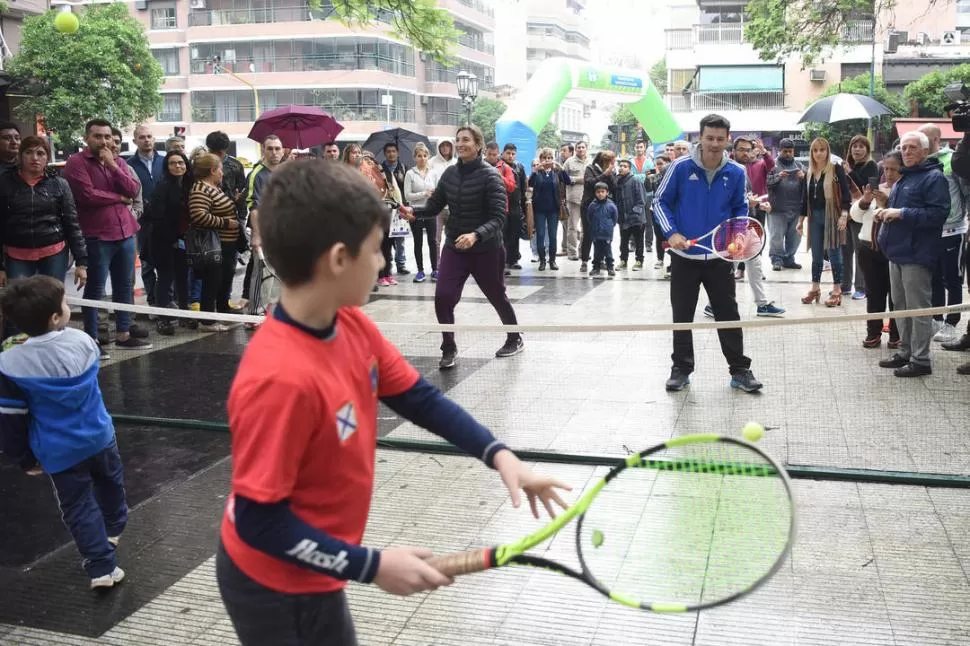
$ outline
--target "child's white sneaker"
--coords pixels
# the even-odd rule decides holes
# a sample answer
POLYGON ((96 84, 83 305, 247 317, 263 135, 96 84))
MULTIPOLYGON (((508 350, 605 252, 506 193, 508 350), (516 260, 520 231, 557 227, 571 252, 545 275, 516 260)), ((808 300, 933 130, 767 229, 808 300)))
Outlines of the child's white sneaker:
POLYGON ((110 588, 119 583, 124 579, 125 573, 120 567, 116 567, 110 574, 105 575, 91 579, 90 584, 90 589, 94 590, 102 588, 110 588))
POLYGON ((111 536, 107 537, 107 541, 111 544, 116 547, 119 545, 120 541, 120 535, 116 536, 111 536))

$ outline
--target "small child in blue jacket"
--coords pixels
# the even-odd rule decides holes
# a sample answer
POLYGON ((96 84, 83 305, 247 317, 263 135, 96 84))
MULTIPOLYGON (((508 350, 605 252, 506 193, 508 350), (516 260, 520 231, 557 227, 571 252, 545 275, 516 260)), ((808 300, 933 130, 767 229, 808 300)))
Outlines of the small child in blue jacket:
POLYGON ((618 219, 618 210, 615 204, 608 196, 609 188, 605 182, 600 182, 595 185, 595 199, 589 206, 587 212, 591 237, 593 242, 594 254, 592 268, 589 273, 590 277, 600 276, 600 268, 604 261, 609 277, 615 276, 612 243, 613 235, 618 219))
POLYGON ((82 557, 82 564, 90 578, 90 589, 111 588, 126 576, 117 565, 115 551, 128 516, 121 461, 111 418, 106 410, 98 382, 100 352, 96 342, 80 330, 66 327, 71 317, 63 284, 52 277, 39 275, 12 281, 0 295, 1 313, 29 338, 0 354, 0 424, 4 453, 30 475, 48 474, 54 486, 63 518, 82 557))

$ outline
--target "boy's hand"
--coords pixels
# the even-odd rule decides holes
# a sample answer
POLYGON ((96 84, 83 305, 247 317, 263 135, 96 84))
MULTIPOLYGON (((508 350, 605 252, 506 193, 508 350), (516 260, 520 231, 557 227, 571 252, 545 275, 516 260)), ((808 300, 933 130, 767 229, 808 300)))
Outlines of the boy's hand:
POLYGON ((518 508, 521 502, 520 489, 526 492, 534 518, 539 518, 537 499, 541 501, 550 517, 555 518, 556 514, 551 502, 555 501, 562 509, 567 509, 568 505, 562 499, 556 489, 571 491, 572 487, 551 477, 538 475, 525 466, 511 450, 504 449, 494 456, 493 462, 508 490, 511 496, 513 507, 518 508))
POLYGON ((392 594, 404 596, 419 592, 436 589, 442 586, 449 585, 454 581, 445 576, 425 561, 434 555, 430 549, 411 547, 399 547, 381 551, 379 568, 374 581, 381 589, 392 594))

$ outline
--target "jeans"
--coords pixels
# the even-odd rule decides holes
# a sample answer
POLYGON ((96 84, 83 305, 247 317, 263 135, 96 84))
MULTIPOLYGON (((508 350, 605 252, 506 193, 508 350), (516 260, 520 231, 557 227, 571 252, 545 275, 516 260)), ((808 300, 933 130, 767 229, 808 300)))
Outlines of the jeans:
MULTIPOLYGON (((889 269, 892 300, 897 310, 911 310, 929 308, 931 304, 932 282, 932 271, 926 267, 914 264, 900 265, 890 261, 889 269)), ((928 316, 897 319, 897 324, 900 335, 901 346, 898 354, 914 363, 929 366, 931 341, 933 334, 932 317, 928 316)))
MULTIPOLYGON (((964 234, 958 234, 942 237, 938 259, 933 275, 932 284, 932 307, 941 307, 945 305, 960 305, 963 301, 964 256, 966 249, 964 234)), ((961 316, 959 312, 946 314, 946 323, 955 326, 959 324, 961 316)), ((933 318, 943 321, 943 315, 938 315, 933 318)))
POLYGON ((551 212, 545 213, 536 211, 534 215, 536 238, 536 247, 540 261, 545 260, 547 249, 550 261, 555 261, 557 252, 557 237, 559 222, 558 220, 559 212, 551 212))
POLYGON ((354 626, 344 591, 310 594, 286 594, 265 587, 252 579, 236 566, 220 542, 216 557, 216 576, 222 599, 241 646, 264 646, 270 644, 277 646, 357 646, 357 641, 354 626))
POLYGON ((593 245, 593 258, 592 263, 593 269, 599 269, 604 264, 608 269, 612 269, 614 265, 614 259, 612 253, 612 240, 596 239, 592 241, 593 245))
POLYGON ((861 231, 862 225, 850 219, 847 224, 846 243, 842 245, 843 263, 843 271, 842 288, 844 292, 848 292, 852 290, 853 283, 857 291, 866 292, 866 285, 863 275, 859 269, 858 259, 855 255, 855 251, 859 245, 859 235, 861 231))
POLYGON ((65 247, 62 251, 36 261, 27 261, 6 257, 5 263, 8 279, 25 278, 37 275, 43 275, 52 277, 64 282, 67 274, 69 258, 69 250, 65 247))
MULTIPOLYGON (((114 241, 104 241, 93 238, 86 238, 88 254, 88 279, 82 296, 90 301, 103 299, 106 282, 110 275, 113 302, 123 304, 133 304, 133 287, 132 283, 136 249, 134 236, 122 240, 114 241)), ((83 309, 84 331, 94 339, 98 340, 98 309, 88 307, 83 309)), ((130 326, 130 312, 119 311, 115 313, 116 331, 120 334, 128 333, 130 326)))
POLYGON ((406 263, 406 254, 404 242, 404 237, 392 239, 396 268, 404 268, 406 263))
POLYGON ((812 262, 811 270, 813 283, 820 283, 825 255, 827 254, 831 266, 833 285, 842 285, 843 270, 842 252, 840 247, 824 249, 825 225, 825 211, 820 209, 814 209, 809 219, 812 262))
POLYGON ((593 240, 591 236, 586 233, 590 230, 590 225, 588 217, 588 203, 585 208, 582 209, 581 216, 582 234, 580 244, 580 260, 585 263, 589 261, 593 240))
MULTIPOLYGON (((626 263, 629 257, 629 241, 633 238, 635 247, 635 257, 638 262, 643 262, 644 256, 644 231, 646 227, 643 225, 636 225, 629 227, 620 229, 620 261, 626 263)), ((652 240, 652 227, 651 230, 651 238, 652 240)))
POLYGON ((188 270, 188 283, 189 299, 190 303, 197 303, 201 302, 202 284, 201 278, 198 277, 191 267, 188 270))
MULTIPOLYGON (((869 243, 861 241, 856 251, 860 266, 867 288, 867 313, 880 313, 894 310, 894 304, 890 294, 890 285, 889 262, 884 255, 869 243)), ((876 338, 882 335, 883 319, 870 319, 866 321, 867 327, 867 338, 876 338)), ((899 341, 899 330, 895 319, 890 318, 890 326, 889 341, 899 341)))
POLYGON ((770 239, 769 256, 773 265, 792 266, 795 262, 795 256, 801 241, 801 234, 796 230, 799 218, 798 214, 782 214, 770 213, 769 218, 769 231, 770 239))
POLYGON ((115 549, 106 538, 120 535, 126 526, 128 514, 123 478, 123 468, 116 441, 112 440, 108 447, 64 471, 50 474, 64 522, 70 532, 83 561, 83 566, 90 577, 95 578, 109 574, 116 568, 115 549))
MULTIPOLYGON (((442 324, 451 324, 455 323, 454 310, 460 300, 463 288, 469 276, 473 277, 477 285, 495 309, 504 325, 515 325, 517 321, 515 313, 507 296, 504 279, 505 250, 501 244, 490 241, 477 245, 470 251, 460 252, 446 245, 442 251, 438 278, 435 294, 435 309, 438 322, 442 324)), ((443 332, 441 350, 445 352, 457 350, 453 332, 443 332)), ((518 334, 509 334, 509 339, 518 338, 518 334)))
POLYGON ((437 242, 435 238, 435 218, 418 218, 410 223, 413 238, 414 248, 414 253, 418 271, 424 273, 422 231, 427 239, 429 250, 431 270, 436 272, 438 264, 438 249, 437 242))

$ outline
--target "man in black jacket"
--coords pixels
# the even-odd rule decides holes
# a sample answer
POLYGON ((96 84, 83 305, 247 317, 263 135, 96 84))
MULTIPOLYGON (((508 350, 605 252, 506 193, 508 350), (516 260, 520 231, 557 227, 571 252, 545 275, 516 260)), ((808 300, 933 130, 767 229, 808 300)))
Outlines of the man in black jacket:
MULTIPOLYGON (((426 217, 435 217, 447 206, 451 212, 444 229, 445 242, 439 262, 439 274, 435 295, 435 306, 438 323, 455 324, 454 310, 459 301, 466 281, 470 275, 492 305, 505 325, 517 325, 517 318, 505 291, 504 270, 506 254, 502 238, 506 220, 507 192, 499 172, 483 160, 484 137, 480 129, 474 125, 458 128, 456 141, 459 162, 445 170, 426 206, 426 217)), ((457 348, 453 332, 444 332, 439 367, 442 371, 456 366, 457 348)), ((522 351, 523 344, 519 333, 509 333, 505 343, 496 353, 496 358, 510 357, 522 351)))
POLYGON ((769 215, 770 255, 773 271, 779 271, 783 268, 800 269, 800 265, 795 262, 795 256, 801 241, 801 235, 797 230, 798 219, 805 215, 807 201, 805 175, 805 168, 794 159, 795 148, 792 139, 785 138, 780 141, 780 152, 774 168, 770 171, 767 180, 768 193, 771 210, 769 215))
POLYGON ((521 164, 516 161, 517 148, 515 144, 509 143, 504 146, 503 159, 506 165, 512 169, 516 183, 516 189, 508 195, 508 215, 504 233, 504 242, 506 250, 506 263, 508 269, 521 269, 519 262, 521 256, 519 248, 519 242, 526 210, 526 199, 527 179, 524 168, 521 164))

